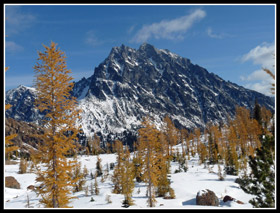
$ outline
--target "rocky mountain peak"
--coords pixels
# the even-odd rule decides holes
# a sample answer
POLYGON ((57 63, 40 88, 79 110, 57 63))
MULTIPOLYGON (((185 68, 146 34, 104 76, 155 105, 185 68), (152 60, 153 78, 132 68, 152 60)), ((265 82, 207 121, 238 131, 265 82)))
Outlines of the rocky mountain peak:
MULTIPOLYGON (((209 73, 205 68, 192 64, 190 60, 164 49, 158 49, 149 44, 145 43, 140 46, 138 50, 122 45, 119 47, 113 47, 108 57, 96 67, 93 75, 89 78, 84 78, 74 84, 73 95, 77 97, 79 101, 79 107, 83 110, 82 117, 79 123, 82 127, 86 136, 90 137, 97 132, 102 136, 104 141, 111 141, 117 138, 121 139, 126 138, 135 139, 135 135, 143 117, 151 115, 159 125, 164 116, 168 115, 179 128, 185 128, 204 127, 207 122, 217 123, 226 122, 227 116, 233 117, 235 113, 235 106, 243 106, 249 109, 253 109, 256 98, 259 104, 274 112, 274 102, 271 98, 259 93, 245 88, 224 80, 212 73, 209 73)), ((17 89, 21 93, 14 96, 8 96, 16 90, 6 92, 6 104, 10 103, 14 106, 6 112, 6 116, 21 120, 34 121, 40 119, 40 114, 34 108, 32 101, 37 96, 31 88, 29 94, 23 90, 17 89)))
POLYGON ((144 43, 139 47, 138 52, 140 52, 140 54, 144 54, 147 57, 151 57, 156 54, 158 54, 158 50, 152 45, 147 43, 144 43))

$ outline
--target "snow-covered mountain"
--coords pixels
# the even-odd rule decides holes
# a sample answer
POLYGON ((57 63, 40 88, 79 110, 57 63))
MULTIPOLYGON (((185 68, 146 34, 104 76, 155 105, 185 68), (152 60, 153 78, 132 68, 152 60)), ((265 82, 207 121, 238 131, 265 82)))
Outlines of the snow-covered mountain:
MULTIPOLYGON (((120 137, 133 140, 143 116, 152 116, 159 123, 165 115, 169 116, 177 126, 186 128, 203 127, 208 122, 224 122, 228 116, 234 116, 236 105, 244 106, 252 110, 256 98, 260 105, 265 106, 274 112, 274 102, 272 98, 222 79, 218 76, 197 65, 192 64, 190 60, 166 50, 156 48, 150 44, 144 43, 137 50, 126 46, 114 47, 107 58, 94 70, 94 74, 89 78, 84 78, 74 84, 73 95, 79 99, 79 107, 84 110, 80 122, 84 131, 87 136, 91 136, 98 131, 104 141, 110 141, 120 137)), ((33 88, 21 86, 6 93, 6 104, 14 105, 11 109, 6 111, 6 116, 20 120, 37 122, 41 115, 34 108, 33 101, 36 93, 33 88)))
POLYGON ((36 97, 36 89, 31 87, 27 87, 20 84, 17 88, 6 91, 5 104, 10 104, 12 107, 8 110, 5 113, 6 117, 10 117, 15 119, 28 122, 32 122, 36 121, 41 118, 42 115, 39 112, 34 106, 34 101, 36 97))

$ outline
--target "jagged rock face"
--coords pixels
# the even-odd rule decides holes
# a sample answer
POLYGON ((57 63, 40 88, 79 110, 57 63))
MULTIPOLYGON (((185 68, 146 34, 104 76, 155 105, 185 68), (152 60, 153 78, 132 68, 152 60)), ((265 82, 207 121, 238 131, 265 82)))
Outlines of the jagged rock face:
POLYGON ((227 116, 234 116, 236 105, 246 106, 251 109, 254 105, 255 98, 270 109, 273 109, 273 102, 270 98, 258 93, 244 88, 232 83, 227 82, 203 68, 197 65, 192 64, 189 59, 183 58, 166 50, 159 50, 148 44, 144 44, 137 50, 124 46, 113 48, 108 57, 96 68, 91 80, 87 97, 81 105, 85 110, 87 117, 91 117, 92 121, 97 120, 97 128, 106 129, 113 127, 110 131, 118 132, 124 130, 121 128, 130 129, 135 124, 139 125, 140 118, 144 116, 149 115, 160 121, 165 115, 169 115, 178 126, 190 128, 195 127, 202 127, 208 122, 216 122, 225 121, 227 116), (102 109, 99 114, 95 111, 87 110, 94 107, 97 109, 102 109))
POLYGON ((28 87, 21 85, 15 89, 10 90, 6 92, 6 95, 5 104, 9 104, 12 106, 11 109, 7 110, 5 113, 7 117, 10 117, 15 119, 24 121, 29 122, 31 122, 39 120, 41 116, 38 110, 35 109, 34 101, 36 96, 36 92, 34 88, 28 87))
MULTIPOLYGON (((212 122, 216 123, 225 121, 227 116, 234 117, 236 105, 244 106, 252 110, 256 98, 259 104, 265 106, 274 112, 274 100, 271 98, 257 92, 246 89, 230 82, 225 81, 216 75, 197 65, 192 64, 190 60, 179 56, 167 50, 157 49, 151 45, 143 43, 138 50, 123 45, 120 47, 114 47, 107 58, 96 68, 93 75, 89 79, 84 78, 75 83, 72 94, 78 98, 79 102, 79 106, 83 111, 81 120, 79 122, 87 136, 93 136, 94 132, 99 132, 105 141, 110 141, 116 138, 129 137, 133 139, 136 131, 139 126, 143 116, 152 116, 159 125, 164 116, 168 115, 175 123, 179 127, 191 128, 196 127, 204 127, 207 122, 212 122)), ((21 115, 15 109, 21 107, 28 109, 33 107, 28 103, 23 103, 29 106, 19 106, 18 98, 14 103, 14 107, 6 115, 12 117, 16 117, 23 120, 35 120, 39 118, 33 110, 29 117, 21 115)), ((11 103, 12 98, 7 98, 6 103, 11 103)))

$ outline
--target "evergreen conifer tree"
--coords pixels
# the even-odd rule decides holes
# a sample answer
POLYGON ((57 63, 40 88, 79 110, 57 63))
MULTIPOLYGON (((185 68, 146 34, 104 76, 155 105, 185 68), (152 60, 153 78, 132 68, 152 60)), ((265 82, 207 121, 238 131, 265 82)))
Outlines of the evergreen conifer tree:
POLYGON ((253 118, 258 122, 261 127, 262 125, 262 119, 261 112, 261 108, 257 101, 257 100, 256 98, 255 103, 253 110, 253 118))
POLYGON ((257 196, 249 201, 254 207, 259 208, 275 208, 275 158, 274 147, 275 141, 273 136, 265 136, 262 142, 262 147, 257 149, 255 157, 249 155, 249 165, 251 169, 251 174, 242 178, 240 182, 241 188, 247 193, 252 194, 257 196))

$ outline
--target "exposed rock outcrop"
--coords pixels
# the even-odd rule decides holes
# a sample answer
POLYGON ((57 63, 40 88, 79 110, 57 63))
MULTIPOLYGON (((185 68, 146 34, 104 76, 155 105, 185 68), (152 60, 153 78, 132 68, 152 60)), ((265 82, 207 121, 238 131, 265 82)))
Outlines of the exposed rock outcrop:
POLYGON ((20 185, 18 181, 12 176, 6 176, 5 179, 5 187, 17 189, 20 189, 20 185))
POLYGON ((219 200, 217 196, 216 196, 214 192, 208 189, 204 190, 200 190, 197 194, 196 199, 196 205, 213 206, 219 206, 219 200))

